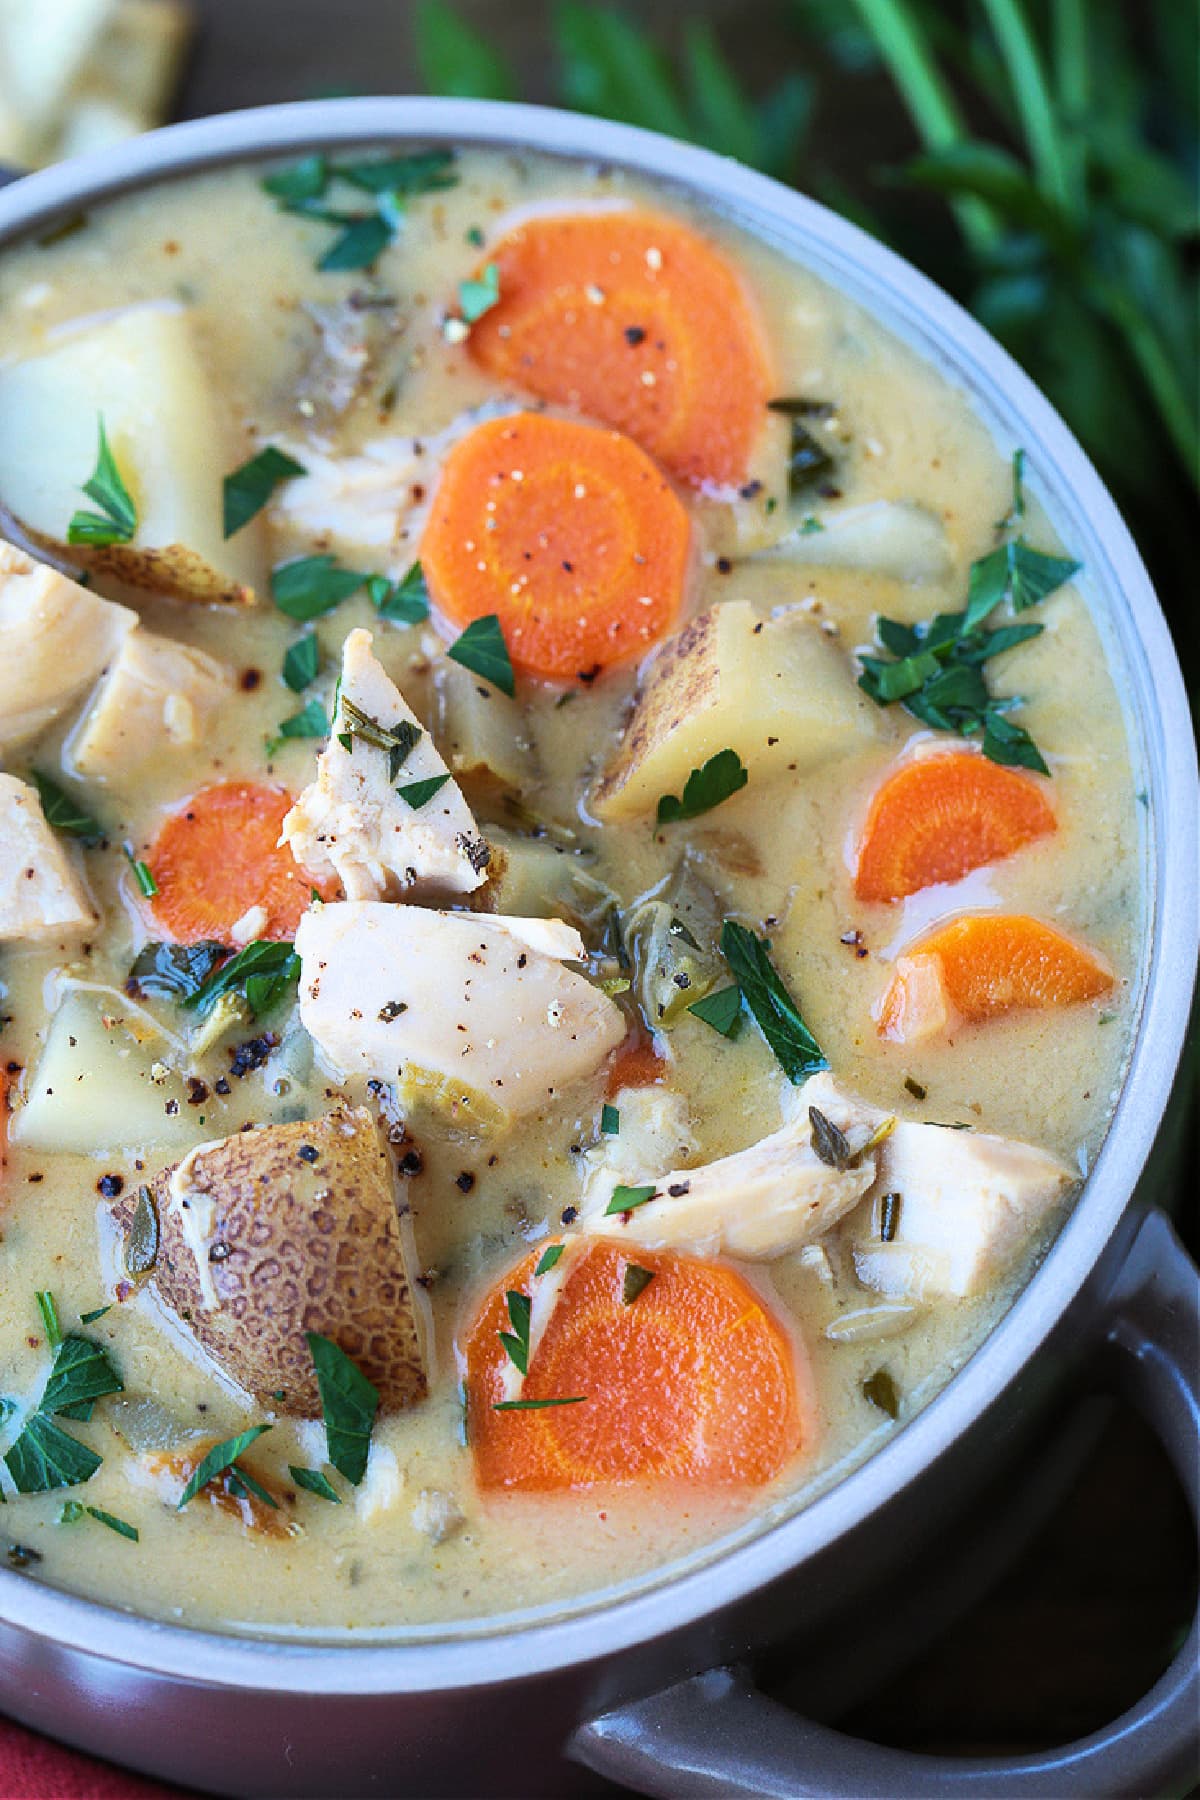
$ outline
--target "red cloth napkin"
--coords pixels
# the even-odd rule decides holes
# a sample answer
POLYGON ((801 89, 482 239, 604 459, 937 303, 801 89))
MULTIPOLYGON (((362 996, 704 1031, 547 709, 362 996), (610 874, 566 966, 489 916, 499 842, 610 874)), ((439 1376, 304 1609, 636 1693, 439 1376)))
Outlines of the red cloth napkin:
POLYGON ((186 1800, 182 1790, 171 1788, 68 1749, 0 1717, 0 1800, 186 1800))

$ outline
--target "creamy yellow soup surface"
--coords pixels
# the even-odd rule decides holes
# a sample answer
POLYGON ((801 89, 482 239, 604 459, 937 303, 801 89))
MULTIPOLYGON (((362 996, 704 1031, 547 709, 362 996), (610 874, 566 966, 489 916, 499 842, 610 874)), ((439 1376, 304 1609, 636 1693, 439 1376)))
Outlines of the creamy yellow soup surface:
MULTIPOLYGON (((316 621, 323 671, 300 698, 281 682, 282 657, 303 629, 271 605, 203 606, 123 588, 100 575, 97 590, 135 607, 150 630, 208 651, 236 677, 197 750, 152 757, 132 784, 75 786, 105 825, 103 845, 70 849, 103 920, 85 942, 0 945, 0 1006, 11 1106, 0 1255, 0 1391, 17 1402, 10 1436, 42 1388, 50 1356, 34 1293, 52 1292, 64 1327, 108 1304, 86 1331, 112 1354, 126 1392, 67 1428, 104 1456, 92 1480, 69 1491, 18 1495, 6 1473, 5 1536, 37 1554, 36 1578, 171 1621, 353 1638, 563 1606, 654 1574, 818 1493, 898 1428, 863 1388, 882 1369, 895 1387, 901 1427, 961 1366, 1009 1302, 1062 1218, 1060 1206, 981 1293, 893 1309, 860 1283, 836 1228, 821 1246, 742 1269, 794 1338, 812 1400, 802 1453, 767 1488, 710 1490, 687 1483, 552 1496, 480 1494, 462 1428, 460 1345, 479 1300, 529 1248, 561 1237, 606 1095, 604 1066, 534 1116, 490 1131, 422 1106, 408 1113, 399 1179, 433 1323, 429 1399, 379 1419, 373 1439, 396 1463, 335 1505, 291 1486, 286 1466, 322 1463, 320 1440, 281 1410, 248 1465, 287 1491, 287 1536, 257 1531, 202 1503, 176 1511, 146 1478, 142 1458, 153 1431, 223 1438, 272 1416, 233 1389, 125 1270, 107 1193, 130 1193, 192 1145, 256 1124, 315 1116, 363 1086, 332 1080, 290 1012, 266 1021, 278 1040, 262 1065, 229 1080, 231 1039, 196 1054, 188 1016, 152 997, 136 1015, 122 989, 134 956, 156 933, 122 845, 145 857, 166 808, 215 779, 275 780, 296 794, 312 779, 318 740, 266 743, 308 698, 330 707, 343 638, 356 625, 373 630, 376 654, 436 738, 450 626, 386 624, 362 591, 316 621), (124 1033, 165 1120, 153 1143, 137 1143, 111 1116, 102 1151, 33 1149, 19 1126, 55 1008, 70 1002, 124 1033), (66 1500, 84 1501, 137 1527, 136 1544, 89 1517, 60 1523, 66 1500)), ((691 220, 738 266, 764 322, 777 392, 831 403, 813 429, 836 459, 829 481, 787 500, 787 419, 768 420, 747 496, 685 493, 695 541, 686 611, 746 600, 761 612, 798 607, 844 659, 850 687, 879 613, 911 624, 963 606, 970 564, 993 548, 1011 501, 1010 447, 995 444, 961 392, 825 283, 728 226, 620 172, 467 151, 452 187, 412 198, 400 230, 370 272, 320 272, 330 227, 279 211, 252 168, 193 177, 104 206, 69 234, 0 257, 0 369, 41 353, 69 321, 149 300, 181 302, 236 434, 234 464, 271 441, 316 472, 386 439, 420 439, 419 470, 385 519, 369 564, 322 525, 322 494, 294 507, 284 486, 256 526, 264 565, 323 550, 397 578, 412 564, 444 449, 481 405, 523 401, 482 372, 443 321, 514 209, 629 200, 691 220), (933 534, 921 553, 866 549, 857 568, 825 566, 818 546, 842 515, 880 501, 917 509, 933 534), (772 547, 808 518, 786 555, 772 547)), ((685 849, 693 877, 762 935, 840 1085, 890 1113, 1027 1140, 1086 1173, 1103 1137, 1127 1054, 1142 939, 1137 797, 1115 684, 1082 588, 1069 583, 1030 613, 1046 631, 987 667, 995 691, 1024 697, 1019 717, 1048 759, 1058 832, 990 867, 889 908, 853 898, 851 855, 871 793, 909 740, 936 738, 898 706, 870 710, 870 736, 812 771, 748 786, 694 821, 655 829, 653 816, 600 825, 587 798, 620 739, 638 672, 629 666, 582 685, 517 682, 530 773, 518 797, 466 784, 482 834, 519 851, 527 837, 628 908, 672 875, 685 849), (910 1046, 880 1041, 874 1015, 900 953, 939 919, 978 909, 1033 914, 1087 943, 1116 973, 1103 1000, 1007 1016, 910 1046)), ((685 1010, 664 1036, 667 1087, 686 1097, 697 1164, 743 1148, 777 1127, 789 1083, 751 1019, 730 1042, 685 1010)), ((78 704, 38 737, 3 753, 5 770, 66 778, 78 704)), ((551 868, 541 911, 562 909, 562 871, 551 868)), ((1033 544, 1056 549, 1032 507, 1023 527, 1033 544)))

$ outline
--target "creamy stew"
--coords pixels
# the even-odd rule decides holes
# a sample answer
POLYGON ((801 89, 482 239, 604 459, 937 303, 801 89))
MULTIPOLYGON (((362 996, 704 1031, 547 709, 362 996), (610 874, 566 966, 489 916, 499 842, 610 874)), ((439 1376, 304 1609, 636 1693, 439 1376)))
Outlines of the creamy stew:
POLYGON ((358 1636, 563 1606, 659 1572, 803 1503, 902 1428, 980 1344, 1061 1223, 1106 1131, 1128 1048, 1141 941, 1137 798, 1117 694, 1078 569, 1027 492, 1020 445, 996 445, 960 390, 834 289, 721 220, 619 172, 499 154, 378 152, 200 175, 112 203, 0 258, 0 693, 0 1038, 7 1072, 0 1301, 4 1530, 15 1567, 114 1604, 193 1624, 358 1636))

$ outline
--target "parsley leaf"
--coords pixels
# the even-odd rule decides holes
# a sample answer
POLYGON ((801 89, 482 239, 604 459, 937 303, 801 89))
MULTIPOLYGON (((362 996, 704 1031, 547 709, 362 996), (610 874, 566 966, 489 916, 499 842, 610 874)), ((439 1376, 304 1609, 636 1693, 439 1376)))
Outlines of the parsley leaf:
POLYGON ((431 800, 451 778, 448 772, 437 776, 430 777, 399 787, 397 792, 413 810, 419 810, 431 800))
POLYGON ((81 1506, 76 1502, 68 1502, 64 1508, 64 1514, 71 1508, 78 1508, 78 1513, 72 1512, 70 1518, 82 1515, 89 1516, 117 1534, 133 1542, 140 1542, 140 1533, 136 1527, 115 1515, 91 1505, 81 1506))
POLYGON ((100 507, 99 513, 86 510, 77 511, 68 523, 67 543, 101 547, 128 542, 133 538, 137 525, 137 509, 118 468, 107 438, 102 414, 98 416, 98 451, 95 469, 81 490, 100 507))
POLYGON ((332 161, 316 154, 264 178, 261 184, 283 210, 341 228, 340 234, 317 262, 322 271, 348 271, 370 267, 394 237, 404 218, 404 196, 454 186, 458 178, 449 171, 454 152, 437 150, 368 160, 332 161), (376 204, 371 212, 343 212, 324 203, 331 183, 342 181, 370 195, 376 204))
POLYGON ((530 1297, 517 1290, 509 1290, 506 1294, 508 1315, 513 1328, 512 1332, 502 1332, 498 1334, 510 1360, 522 1376, 527 1375, 530 1344, 531 1302, 530 1297))
POLYGON ((604 1216, 614 1216, 640 1207, 656 1197, 658 1191, 654 1184, 631 1186, 617 1184, 614 1188, 604 1216))
POLYGON ((430 595, 422 567, 419 561, 413 563, 399 582, 393 583, 383 576, 372 576, 366 584, 369 597, 382 617, 397 623, 409 625, 419 623, 428 617, 430 609, 430 595))
POLYGON ((632 1305, 654 1278, 654 1272, 636 1264, 629 1263, 624 1268, 622 1298, 625 1305, 632 1305))
POLYGON ((412 194, 437 191, 457 185, 459 177, 451 171, 456 157, 453 150, 439 149, 409 153, 377 159, 352 162, 338 162, 331 166, 335 176, 371 193, 412 194))
POLYGON ((298 1487, 333 1503, 342 1504, 342 1498, 322 1471, 288 1464, 289 1472, 298 1487))
POLYGON ((515 693, 515 681, 512 663, 498 615, 492 614, 475 619, 446 653, 449 657, 490 683, 511 699, 515 693))
POLYGON ((315 198, 324 193, 329 179, 329 168, 326 158, 319 154, 313 154, 262 179, 261 184, 264 190, 278 200, 293 203, 315 198))
POLYGON ((306 1339, 315 1369, 325 1422, 328 1461, 352 1485, 359 1485, 366 1470, 370 1437, 379 1403, 379 1392, 346 1353, 330 1339, 312 1332, 306 1332, 306 1339))
POLYGON ((291 645, 285 655, 282 670, 284 682, 294 692, 299 693, 316 679, 320 669, 320 645, 316 632, 310 632, 291 645))
POLYGON ((742 1014, 742 997, 740 988, 734 984, 702 997, 686 1009, 707 1024, 725 1038, 734 1039, 740 1027, 742 1014))
POLYGON ((55 1301, 51 1291, 35 1291, 35 1299, 49 1346, 55 1350, 62 1342, 62 1335, 55 1301))
POLYGON ((542 1254, 534 1270, 534 1277, 547 1273, 555 1267, 564 1253, 565 1245, 561 1243, 556 1243, 548 1246, 542 1254))
POLYGON ((830 1066, 771 961, 768 942, 733 920, 726 919, 722 928, 721 947, 743 997, 749 1009, 789 1080, 798 1086, 812 1074, 830 1066))
POLYGON ((155 898, 160 891, 156 880, 148 864, 143 860, 136 858, 130 844, 126 843, 121 847, 134 876, 141 894, 145 898, 155 898))
POLYGON ((366 573, 338 568, 333 554, 323 553, 288 560, 274 567, 270 576, 273 599, 278 608, 288 616, 300 621, 308 621, 329 612, 362 587, 368 578, 366 573))
POLYGON ((657 824, 690 819, 712 809, 747 785, 748 774, 736 751, 726 748, 714 754, 700 768, 692 770, 685 783, 682 798, 666 795, 660 797, 657 810, 657 824))
POLYGON ((46 821, 52 828, 88 843, 99 841, 104 835, 101 825, 58 784, 37 770, 32 770, 31 777, 38 793, 46 821))
POLYGON ((531 1411, 564 1405, 583 1403, 588 1396, 563 1396, 559 1397, 536 1398, 512 1400, 493 1404, 492 1410, 504 1412, 531 1411))
POLYGON ((205 1016, 223 994, 242 992, 256 1017, 269 1010, 300 977, 300 960, 289 941, 255 940, 227 960, 188 995, 182 997, 182 1005, 205 1016))
POLYGON ((251 1445, 272 1428, 270 1424, 259 1424, 212 1446, 194 1470, 179 1500, 177 1510, 181 1510, 213 1479, 232 1467, 251 1445))
POLYGON ((601 1112, 600 1130, 603 1135, 618 1135, 620 1130, 620 1114, 618 1108, 609 1103, 603 1103, 601 1112))
POLYGON ((969 576, 965 631, 974 630, 1003 599, 1010 600, 1014 610, 1019 613, 1042 601, 1077 574, 1083 566, 1077 560, 1057 557, 1035 550, 1019 538, 1004 544, 972 564, 969 576))
POLYGON ((37 1411, 86 1419, 95 1400, 123 1390, 123 1383, 104 1347, 89 1339, 71 1333, 61 1339, 37 1411), (85 1406, 88 1412, 77 1410, 85 1406))
POLYGON ((320 701, 312 698, 303 709, 280 722, 277 735, 267 740, 267 756, 274 756, 285 741, 297 738, 324 738, 329 736, 331 727, 324 707, 320 701))
POLYGON ((467 324, 473 323, 498 304, 500 297, 498 264, 490 262, 483 269, 479 278, 464 279, 459 285, 459 303, 461 316, 467 324))
POLYGON ((351 217, 340 235, 318 261, 317 269, 324 272, 348 271, 369 268, 391 241, 398 223, 397 216, 388 217, 382 210, 351 217))
POLYGON ((290 479, 307 473, 305 466, 275 446, 268 446, 223 478, 223 535, 227 540, 255 517, 269 501, 277 486, 290 479))
POLYGON ((27 1420, 20 1434, 4 1455, 4 1460, 18 1492, 22 1494, 52 1491, 60 1487, 70 1487, 89 1480, 100 1466, 103 1459, 85 1444, 56 1425, 48 1415, 38 1411, 27 1420))
POLYGON ((339 704, 341 722, 350 728, 339 736, 339 741, 347 751, 352 751, 355 739, 387 752, 389 759, 389 780, 394 781, 404 763, 423 735, 423 730, 410 719, 402 717, 395 727, 385 727, 377 720, 364 712, 342 693, 339 704))

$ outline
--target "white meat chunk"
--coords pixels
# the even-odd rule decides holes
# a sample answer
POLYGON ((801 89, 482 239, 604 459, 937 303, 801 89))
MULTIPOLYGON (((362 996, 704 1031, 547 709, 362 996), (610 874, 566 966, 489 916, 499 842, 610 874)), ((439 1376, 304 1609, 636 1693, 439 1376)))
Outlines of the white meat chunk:
POLYGON ((658 1171, 688 1161, 696 1149, 686 1097, 661 1083, 648 1086, 621 1089, 613 1099, 619 1118, 619 1131, 601 1137, 581 1158, 584 1183, 580 1212, 585 1223, 595 1214, 602 1214, 616 1184, 635 1186, 655 1178, 658 1171))
POLYGON ((1077 1172, 1043 1149, 1006 1137, 902 1121, 881 1148, 879 1178, 869 1199, 846 1225, 858 1278, 868 1287, 894 1297, 960 1298, 976 1294, 1002 1276, 1019 1250, 1079 1179, 1077 1172), (899 1196, 888 1204, 894 1234, 888 1243, 880 1237, 884 1195, 899 1196))
POLYGON ((824 1234, 859 1203, 876 1178, 878 1150, 863 1151, 882 1115, 838 1089, 828 1074, 814 1077, 789 1098, 789 1116, 778 1130, 743 1150, 695 1168, 662 1169, 644 1165, 632 1181, 628 1169, 619 1177, 624 1186, 655 1184, 656 1195, 629 1212, 606 1213, 616 1184, 611 1172, 590 1180, 581 1229, 622 1239, 648 1249, 678 1249, 706 1258, 722 1254, 754 1260, 770 1260, 799 1249, 824 1234), (847 1140, 851 1154, 844 1168, 822 1158, 814 1146, 810 1107, 815 1107, 847 1140))
POLYGON ((10 775, 0 774, 0 940, 49 940, 88 931, 97 924, 97 915, 67 854, 48 825, 36 790, 10 775))
POLYGON ((138 628, 126 637, 68 747, 69 759, 79 776, 116 783, 137 775, 148 761, 159 759, 164 752, 193 750, 203 742, 212 717, 233 690, 233 674, 219 662, 197 649, 138 628))
MULTIPOLYGON (((349 560, 370 554, 376 566, 400 554, 401 527, 414 506, 413 488, 428 478, 428 469, 420 441, 395 435, 369 441, 357 452, 334 457, 311 443, 284 446, 305 468, 306 473, 287 482, 277 492, 269 514, 273 527, 289 541, 309 543, 315 535, 338 555, 349 560)), ((353 368, 355 386, 360 368, 353 368)))
POLYGON ((347 900, 313 907, 302 918, 295 943, 301 959, 300 1010, 302 1023, 339 1077, 355 1075, 462 1096, 464 1105, 495 1121, 539 1109, 572 1082, 592 1072, 625 1034, 623 1015, 610 999, 566 963, 585 955, 579 934, 559 921, 514 919, 347 900))
POLYGON ((736 750, 753 785, 790 774, 804 774, 830 760, 862 748, 880 731, 876 710, 858 690, 850 660, 810 619, 794 610, 762 618, 747 601, 728 601, 693 619, 661 647, 647 667, 633 711, 616 754, 593 791, 593 806, 603 821, 623 820, 654 810, 663 794, 680 795, 689 774, 724 748, 736 750))
POLYGON ((316 780, 304 790, 284 820, 283 835, 301 866, 317 880, 339 880, 349 901, 400 899, 424 901, 469 893, 484 884, 490 854, 457 784, 452 779, 416 808, 397 789, 449 774, 440 753, 372 651, 372 634, 357 628, 345 640, 338 712, 329 742, 318 758, 316 780), (362 736, 361 718, 402 739, 419 734, 398 768, 392 751, 362 736))
POLYGON ((105 600, 0 538, 0 752, 12 748, 45 729, 94 683, 137 623, 135 612, 105 600))

